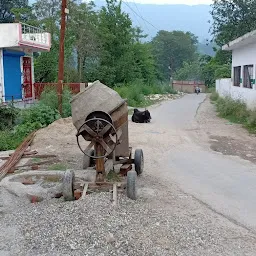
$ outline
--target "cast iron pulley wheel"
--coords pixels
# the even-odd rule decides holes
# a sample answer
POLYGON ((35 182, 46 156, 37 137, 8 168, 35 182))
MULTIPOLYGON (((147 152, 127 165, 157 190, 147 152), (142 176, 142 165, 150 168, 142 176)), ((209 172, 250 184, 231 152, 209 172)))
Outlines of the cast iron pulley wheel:
POLYGON ((94 156, 94 151, 95 150, 91 149, 87 152, 90 156, 90 157, 85 154, 83 156, 83 166, 82 166, 85 171, 87 168, 92 166, 93 165, 93 161, 92 156, 94 156))
POLYGON ((80 127, 76 136, 77 136, 77 143, 81 151, 87 156, 94 159, 98 159, 105 158, 113 153, 118 143, 118 137, 117 132, 114 126, 108 121, 104 119, 100 118, 95 118, 87 120, 86 120, 84 124, 80 127), (79 142, 79 137, 85 132, 86 132, 90 135, 91 139, 91 142, 84 151, 82 148, 79 142), (97 143, 101 145, 105 151, 107 153, 99 156, 95 155, 90 155, 90 150, 93 146, 97 144, 97 143), (114 142, 112 143, 114 144, 110 146, 104 141, 108 141, 106 140, 114 142))
POLYGON ((63 180, 63 196, 66 202, 67 201, 73 201, 74 199, 74 178, 75 180, 74 172, 70 170, 67 170, 64 175, 63 180))
POLYGON ((137 175, 141 175, 143 173, 144 167, 144 158, 142 149, 136 149, 135 152, 134 159, 135 170, 137 174, 137 175))
POLYGON ((137 190, 136 183, 137 175, 136 171, 129 171, 127 174, 127 184, 126 188, 127 192, 127 197, 133 200, 136 200, 137 198, 137 190))

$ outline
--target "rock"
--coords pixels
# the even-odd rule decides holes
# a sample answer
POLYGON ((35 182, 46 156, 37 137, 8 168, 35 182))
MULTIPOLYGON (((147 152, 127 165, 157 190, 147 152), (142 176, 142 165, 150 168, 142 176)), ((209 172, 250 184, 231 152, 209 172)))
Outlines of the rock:
POLYGON ((107 242, 110 243, 114 243, 116 241, 113 234, 111 233, 109 233, 106 239, 107 242))

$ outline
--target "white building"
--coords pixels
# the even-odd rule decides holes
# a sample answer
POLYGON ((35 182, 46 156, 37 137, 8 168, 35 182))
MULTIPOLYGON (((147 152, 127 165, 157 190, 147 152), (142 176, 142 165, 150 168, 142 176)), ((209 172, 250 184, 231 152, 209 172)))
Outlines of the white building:
POLYGON ((256 30, 255 30, 233 41, 222 47, 222 50, 232 51, 232 74, 230 79, 221 79, 216 81, 216 91, 222 96, 229 96, 235 99, 239 99, 245 102, 248 108, 252 109, 256 108, 256 86, 255 82, 256 76, 256 30))
POLYGON ((16 23, 9 23, 7 24, 0 24, 0 103, 7 102, 12 100, 17 101, 29 101, 34 99, 34 88, 33 90, 34 78, 33 52, 37 52, 50 51, 51 45, 51 38, 50 34, 43 31, 41 29, 24 24, 16 23))

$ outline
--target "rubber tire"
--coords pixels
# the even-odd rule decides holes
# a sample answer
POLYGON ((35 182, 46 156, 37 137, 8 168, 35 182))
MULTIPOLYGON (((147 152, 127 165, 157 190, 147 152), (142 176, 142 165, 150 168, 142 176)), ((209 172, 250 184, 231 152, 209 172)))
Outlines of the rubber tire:
POLYGON ((63 196, 65 201, 71 201, 75 200, 74 195, 74 184, 75 176, 73 171, 69 170, 67 170, 64 175, 63 182, 63 196))
MULTIPOLYGON (((83 163, 82 167, 84 171, 85 170, 89 167, 91 167, 93 163, 93 159, 84 154, 83 159, 83 163)), ((92 148, 89 152, 90 157, 91 156, 94 155, 94 151, 92 148)))
POLYGON ((136 149, 135 152, 134 159, 135 171, 136 171, 138 176, 142 174, 144 169, 144 157, 142 149, 136 149))
POLYGON ((136 171, 129 171, 127 174, 127 184, 126 188, 127 192, 127 197, 133 200, 136 200, 137 198, 137 190, 136 183, 137 175, 136 171))

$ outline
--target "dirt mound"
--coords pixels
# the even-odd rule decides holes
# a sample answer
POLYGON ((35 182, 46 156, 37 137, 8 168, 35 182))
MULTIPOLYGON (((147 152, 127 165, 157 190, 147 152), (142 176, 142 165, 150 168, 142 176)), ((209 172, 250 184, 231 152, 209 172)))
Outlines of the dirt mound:
POLYGON ((77 145, 76 140, 76 130, 72 122, 72 118, 59 119, 47 127, 42 129, 38 131, 31 147, 36 150, 40 153, 44 153, 49 154, 49 153, 57 155, 60 159, 66 161, 64 162, 69 162, 73 163, 78 161, 76 157, 81 157, 82 154, 77 145))

